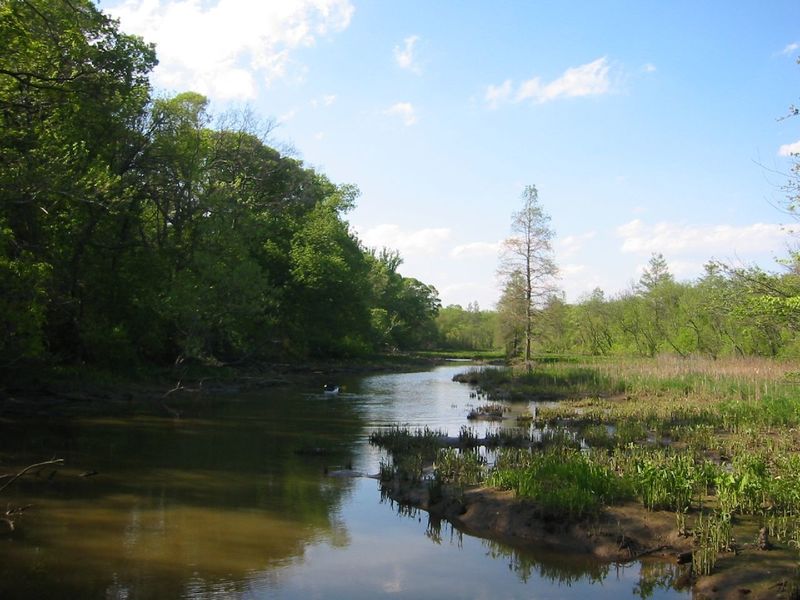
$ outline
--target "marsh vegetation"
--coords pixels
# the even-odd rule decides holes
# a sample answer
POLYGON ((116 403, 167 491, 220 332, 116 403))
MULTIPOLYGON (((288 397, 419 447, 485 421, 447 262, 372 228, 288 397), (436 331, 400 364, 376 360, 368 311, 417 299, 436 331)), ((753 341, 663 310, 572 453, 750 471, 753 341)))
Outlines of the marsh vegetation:
POLYGON ((417 432, 395 430, 395 436, 406 441, 387 446, 393 455, 395 469, 435 490, 438 497, 450 486, 463 493, 463 488, 480 484, 513 492, 513 496, 533 507, 539 519, 555 523, 593 522, 610 506, 637 505, 653 513, 673 513, 675 534, 690 541, 692 572, 698 585, 713 574, 723 578, 749 563, 747 556, 769 555, 771 573, 754 571, 751 583, 769 587, 780 580, 793 581, 800 553, 800 401, 797 384, 800 373, 793 362, 751 358, 721 360, 662 357, 654 359, 599 359, 542 362, 533 370, 474 370, 463 376, 494 402, 519 407, 509 400, 556 398, 560 401, 534 405, 515 428, 504 429, 504 443, 479 449, 474 445, 453 446, 437 451, 435 442, 441 438, 417 432), (407 472, 408 456, 414 454, 419 470, 407 472))

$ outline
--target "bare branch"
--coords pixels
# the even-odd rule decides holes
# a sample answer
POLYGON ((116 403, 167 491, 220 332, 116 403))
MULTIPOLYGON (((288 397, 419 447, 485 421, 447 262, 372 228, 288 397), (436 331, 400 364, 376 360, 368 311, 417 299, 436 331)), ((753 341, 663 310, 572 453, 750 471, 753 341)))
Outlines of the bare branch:
POLYGON ((12 484, 27 473, 35 469, 53 465, 64 465, 64 459, 54 459, 30 465, 26 467, 21 471, 15 475, 0 488, 0 493, 1 493, 12 484))

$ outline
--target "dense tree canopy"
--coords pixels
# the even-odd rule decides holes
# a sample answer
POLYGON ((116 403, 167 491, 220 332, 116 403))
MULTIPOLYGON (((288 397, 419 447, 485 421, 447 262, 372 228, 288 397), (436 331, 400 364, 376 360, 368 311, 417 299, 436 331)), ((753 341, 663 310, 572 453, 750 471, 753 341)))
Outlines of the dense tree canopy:
POLYGON ((221 121, 210 112, 207 98, 189 91, 170 98, 153 98, 147 79, 156 61, 155 50, 136 37, 126 35, 89 0, 1 0, 0 11, 0 366, 7 369, 23 361, 84 362, 115 367, 142 362, 164 363, 187 357, 217 361, 351 355, 378 349, 424 345, 435 336, 434 322, 439 306, 436 289, 397 273, 400 257, 364 249, 344 218, 359 193, 355 186, 339 185, 271 147, 248 118, 229 116, 221 121))

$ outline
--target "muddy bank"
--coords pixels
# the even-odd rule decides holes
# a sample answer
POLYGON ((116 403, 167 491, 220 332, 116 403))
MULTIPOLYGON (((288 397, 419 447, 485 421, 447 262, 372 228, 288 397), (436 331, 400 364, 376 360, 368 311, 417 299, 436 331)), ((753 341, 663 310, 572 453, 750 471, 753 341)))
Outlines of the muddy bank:
POLYGON ((566 522, 542 518, 534 503, 516 498, 512 492, 483 487, 470 488, 462 492, 444 489, 441 498, 432 498, 426 485, 412 485, 396 481, 383 483, 386 493, 396 502, 425 510, 435 517, 445 519, 466 534, 503 543, 516 548, 587 556, 603 562, 624 563, 643 558, 655 558, 682 564, 685 570, 678 583, 679 587, 692 587, 695 600, 722 600, 748 598, 763 600, 800 598, 797 586, 798 552, 788 548, 758 549, 756 541, 740 540, 729 552, 721 553, 713 574, 709 576, 693 577, 691 565, 693 544, 692 536, 678 530, 675 513, 667 511, 649 511, 636 502, 607 507, 595 518, 574 522, 566 522))

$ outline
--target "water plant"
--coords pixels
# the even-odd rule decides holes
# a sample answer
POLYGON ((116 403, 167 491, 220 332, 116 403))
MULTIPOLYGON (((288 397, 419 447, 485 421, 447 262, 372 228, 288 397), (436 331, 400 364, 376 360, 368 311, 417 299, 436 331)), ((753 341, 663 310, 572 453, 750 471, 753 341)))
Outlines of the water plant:
POLYGON ((597 514, 605 504, 630 497, 632 491, 627 481, 607 467, 598 463, 581 451, 561 449, 530 454, 530 458, 523 468, 496 468, 487 480, 489 484, 500 488, 513 490, 517 495, 535 501, 542 515, 549 518, 565 518, 578 519, 597 514))
POLYGON ((481 405, 473 409, 468 413, 467 418, 469 420, 485 419, 486 420, 501 420, 505 412, 508 412, 508 408, 496 403, 481 405))
POLYGON ((427 427, 413 430, 406 427, 395 426, 387 429, 376 430, 370 434, 369 439, 370 443, 381 447, 394 454, 406 454, 412 452, 419 453, 426 456, 433 457, 445 438, 447 433, 439 430, 433 430, 427 427))
POLYGON ((459 486, 475 485, 482 482, 484 478, 486 461, 479 453, 473 450, 463 451, 451 448, 439 449, 434 465, 435 480, 445 484, 453 484, 459 486))
POLYGON ((694 575, 707 575, 711 574, 721 551, 731 551, 732 537, 730 516, 717 513, 710 513, 704 516, 702 512, 694 526, 695 547, 692 552, 692 567, 694 575))

